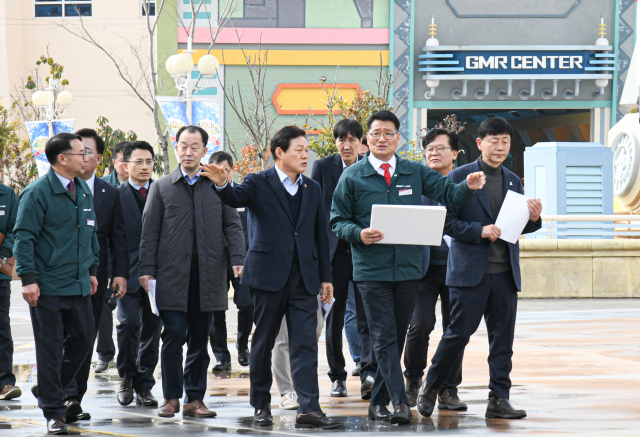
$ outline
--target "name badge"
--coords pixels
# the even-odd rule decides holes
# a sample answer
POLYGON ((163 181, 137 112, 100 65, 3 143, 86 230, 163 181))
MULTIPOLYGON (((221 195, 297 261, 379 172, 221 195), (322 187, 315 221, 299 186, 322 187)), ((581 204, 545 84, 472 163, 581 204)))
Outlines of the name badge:
POLYGON ((87 219, 87 225, 89 226, 93 226, 91 227, 95 226, 95 220, 91 219, 87 219))
POLYGON ((4 216, 5 214, 5 210, 0 210, 0 216, 4 216))
POLYGON ((84 209, 85 212, 89 212, 92 210, 90 209, 84 209))
POLYGON ((237 208, 237 211, 240 212, 244 212, 245 210, 244 206, 243 208, 237 208))
POLYGON ((413 195, 412 194, 412 189, 404 189, 399 191, 399 196, 413 195))

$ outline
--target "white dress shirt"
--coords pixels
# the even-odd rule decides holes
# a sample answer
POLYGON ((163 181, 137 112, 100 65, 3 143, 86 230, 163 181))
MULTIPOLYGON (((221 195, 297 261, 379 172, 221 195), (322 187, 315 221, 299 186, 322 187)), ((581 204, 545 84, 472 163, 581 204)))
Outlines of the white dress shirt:
POLYGON ((139 191, 140 189, 141 188, 145 188, 148 190, 150 183, 148 180, 144 186, 140 186, 138 185, 129 178, 128 181, 131 186, 135 189, 139 191))
POLYGON ((302 176, 299 174, 295 182, 296 183, 292 183, 291 178, 285 173, 276 166, 274 166, 284 188, 291 196, 295 196, 298 190, 298 189, 302 182, 302 176))
MULTIPOLYGON (((370 163, 373 167, 380 175, 384 176, 384 169, 381 168, 381 165, 385 163, 385 161, 383 161, 375 157, 370 153, 368 158, 370 163)), ((389 173, 393 176, 397 163, 397 159, 395 153, 390 160, 386 162, 386 163, 390 164, 389 173)))
POLYGON ((54 170, 54 172, 60 181, 63 187, 68 190, 68 186, 71 181, 71 180, 64 177, 59 174, 54 170))
POLYGON ((92 194, 92 196, 95 196, 94 191, 96 174, 94 173, 91 178, 85 181, 85 182, 88 186, 92 194))

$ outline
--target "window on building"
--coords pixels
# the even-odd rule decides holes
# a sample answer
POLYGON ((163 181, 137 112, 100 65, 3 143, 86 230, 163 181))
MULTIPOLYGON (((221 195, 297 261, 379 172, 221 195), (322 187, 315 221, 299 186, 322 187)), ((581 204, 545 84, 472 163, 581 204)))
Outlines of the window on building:
POLYGON ((149 15, 151 16, 155 16, 156 14, 156 0, 141 0, 141 4, 142 14, 143 17, 147 15, 147 10, 149 10, 149 15))
POLYGON ((35 17, 67 17, 88 16, 92 16, 92 0, 34 0, 35 6, 35 17))

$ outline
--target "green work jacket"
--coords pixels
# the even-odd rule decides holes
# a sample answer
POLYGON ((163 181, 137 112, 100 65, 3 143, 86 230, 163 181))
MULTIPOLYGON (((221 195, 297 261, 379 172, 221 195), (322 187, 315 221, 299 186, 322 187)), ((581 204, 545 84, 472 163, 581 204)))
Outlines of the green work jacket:
POLYGON ((97 238, 97 227, 92 194, 86 183, 79 178, 74 179, 76 198, 75 203, 68 190, 64 187, 52 168, 46 175, 28 185, 20 196, 19 207, 14 232, 15 239, 14 252, 17 273, 21 278, 23 286, 37 282, 41 295, 57 296, 90 295, 90 276, 96 276, 99 259, 99 246, 97 238))
MULTIPOLYGON (((13 234, 18 208, 18 198, 12 188, 0 183, 0 232, 6 236, 0 248, 0 255, 9 258, 13 256, 14 238, 13 234)), ((1 273, 0 274, 0 280, 9 280, 12 278, 1 273)))
POLYGON ((103 180, 116 187, 120 185, 115 168, 110 174, 102 177, 103 180))
POLYGON ((469 189, 464 181, 459 184, 454 184, 446 177, 420 163, 403 159, 396 154, 397 164, 389 187, 382 176, 369 164, 369 151, 363 159, 345 169, 334 192, 330 220, 331 227, 338 237, 351 243, 354 270, 353 277, 354 281, 403 281, 420 279, 422 275, 422 246, 376 244, 366 245, 360 240, 360 232, 370 226, 372 205, 421 205, 422 194, 449 207, 461 207, 476 193, 469 189))

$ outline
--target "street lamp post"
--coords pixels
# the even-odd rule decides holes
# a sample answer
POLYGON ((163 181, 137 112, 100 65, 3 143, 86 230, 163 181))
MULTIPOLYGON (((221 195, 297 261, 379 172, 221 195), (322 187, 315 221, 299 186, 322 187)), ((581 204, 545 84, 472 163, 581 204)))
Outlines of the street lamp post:
POLYGON ((49 86, 43 91, 37 91, 32 95, 32 100, 43 118, 47 121, 49 130, 49 137, 53 137, 53 121, 59 119, 67 110, 73 101, 73 95, 68 91, 62 91, 56 96, 56 91, 60 83, 60 79, 49 79, 49 86), (56 111, 55 104, 56 100, 60 109, 56 111))
POLYGON ((185 52, 170 56, 167 60, 165 65, 167 71, 174 79, 179 92, 186 102, 187 120, 192 125, 192 96, 199 91, 208 88, 208 81, 214 77, 218 72, 220 64, 218 60, 215 56, 207 54, 200 59, 198 63, 199 70, 206 80, 205 86, 198 86, 199 79, 194 79, 190 77, 194 64, 192 55, 195 51, 192 49, 193 39, 190 35, 188 39, 188 47, 185 52))

